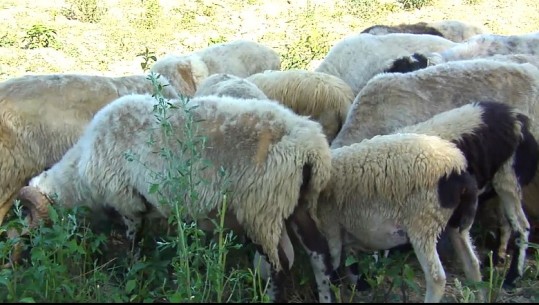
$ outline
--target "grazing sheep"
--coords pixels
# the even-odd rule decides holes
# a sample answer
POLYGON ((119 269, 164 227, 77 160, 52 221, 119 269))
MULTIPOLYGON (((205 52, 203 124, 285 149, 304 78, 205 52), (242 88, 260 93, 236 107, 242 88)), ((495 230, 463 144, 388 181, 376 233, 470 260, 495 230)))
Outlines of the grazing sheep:
POLYGON ((455 42, 461 42, 466 40, 475 35, 483 34, 484 30, 480 27, 455 20, 442 20, 444 21, 432 22, 421 22, 410 24, 401 24, 392 26, 384 25, 378 25, 372 26, 362 31, 361 33, 366 33, 376 35, 385 35, 391 33, 429 34, 442 37, 455 42))
POLYGON ((203 80, 212 74, 221 73, 226 73, 240 77, 244 77, 267 70, 279 70, 281 63, 279 54, 274 50, 264 45, 252 41, 244 40, 237 40, 229 42, 215 44, 203 49, 198 50, 184 55, 175 55, 169 54, 156 61, 150 69, 167 77, 178 91, 187 96, 192 97, 203 80))
POLYGON ((426 52, 416 52, 410 55, 405 55, 400 58, 396 59, 390 72, 408 72, 435 65, 451 61, 481 58, 487 58, 496 60, 521 63, 526 62, 539 66, 539 32, 520 35, 509 35, 487 34, 476 35, 468 40, 442 51, 426 52))
POLYGON ((230 74, 222 73, 217 73, 210 76, 203 81, 195 93, 194 97, 211 95, 235 97, 245 99, 268 99, 266 95, 253 83, 245 79, 230 74))
POLYGON ((360 91, 371 78, 377 74, 385 71, 392 63, 395 59, 415 53, 422 53, 439 52, 456 45, 456 43, 441 37, 430 35, 419 35, 403 33, 394 33, 392 34, 382 35, 360 34, 349 36, 338 42, 332 47, 315 71, 326 73, 336 76, 344 80, 352 89, 354 97, 360 91))
POLYGON ((487 34, 478 35, 471 38, 466 41, 449 48, 436 53, 445 61, 450 61, 504 54, 524 54, 539 55, 539 32, 520 35, 509 35, 487 34))
POLYGON ((453 142, 463 151, 468 163, 468 170, 476 179, 480 193, 491 192, 500 197, 501 222, 502 232, 508 232, 501 235, 501 246, 498 250, 499 257, 504 257, 511 230, 516 233, 518 251, 512 258, 513 263, 507 275, 507 283, 512 284, 517 277, 523 274, 530 229, 530 225, 523 210, 521 188, 525 185, 529 184, 534 177, 538 165, 539 151, 538 144, 529 129, 529 118, 512 107, 506 104, 493 102, 476 102, 437 114, 430 119, 420 123, 398 129, 396 133, 419 133, 438 136, 442 138, 453 142))
POLYGON ((441 20, 443 21, 430 22, 426 24, 431 27, 432 27, 441 32, 443 37, 449 40, 456 42, 462 42, 470 39, 475 36, 485 34, 486 30, 482 27, 475 25, 467 23, 462 22, 457 20, 441 20))
MULTIPOLYGON (((187 198, 183 204, 190 219, 203 221, 215 216, 221 205, 220 194, 226 182, 228 214, 227 223, 240 235, 245 234, 268 259, 272 269, 272 283, 279 286, 284 267, 290 268, 293 262, 292 247, 284 224, 289 220, 301 228, 316 228, 315 210, 318 194, 330 179, 331 163, 329 146, 319 124, 296 114, 275 102, 267 100, 246 100, 229 97, 205 96, 194 98, 187 102, 188 111, 168 111, 169 121, 174 132, 181 141, 165 138, 159 129, 160 124, 152 112, 155 102, 149 95, 134 95, 117 99, 97 113, 79 140, 58 163, 31 180, 28 187, 21 189, 19 199, 27 205, 35 204, 33 211, 41 211, 53 197, 55 204, 70 206, 84 204, 94 208, 106 203, 120 214, 127 227, 127 236, 134 242, 143 219, 150 217, 168 217, 171 207, 160 203, 157 193, 149 192, 152 181, 151 173, 164 173, 170 162, 156 153, 162 149, 173 152, 181 150, 180 143, 184 141, 190 115, 199 124, 191 129, 198 136, 205 136, 205 148, 199 152, 202 159, 211 162, 211 168, 205 162, 193 163, 192 170, 200 174, 207 183, 196 183, 192 185, 199 199, 192 203, 187 198), (136 151, 135 162, 129 162, 123 155, 130 150, 136 151), (296 215, 296 211, 309 222, 303 225, 296 215), (151 137, 155 146, 147 144, 151 137)), ((164 198, 173 198, 178 191, 163 183, 160 192, 164 198)), ((177 162, 191 158, 191 152, 187 149, 177 162)), ((183 107, 178 100, 170 100, 173 106, 183 107)), ((43 216, 36 212, 29 214, 43 216)))
POLYGON ((475 59, 463 61, 453 61, 408 73, 386 73, 375 76, 369 82, 355 98, 342 129, 331 144, 332 149, 352 144, 379 134, 388 134, 401 127, 418 123, 428 119, 435 114, 479 100, 489 100, 508 103, 533 118, 539 117, 539 70, 531 64, 520 64, 482 59, 475 59))
POLYGON ((255 84, 266 96, 271 99, 279 102, 291 109, 297 114, 307 116, 321 124, 324 132, 329 142, 331 142, 341 128, 343 124, 354 97, 352 90, 344 81, 335 76, 324 73, 295 69, 283 71, 266 71, 262 73, 253 74, 245 79, 255 84))
MULTIPOLYGON (((60 160, 63 155, 77 140, 86 125, 97 111, 111 101, 121 96, 137 93, 153 93, 153 85, 146 75, 138 75, 115 77, 75 74, 51 74, 49 75, 29 75, 9 79, 0 83, 0 190, 0 223, 4 221, 5 216, 12 206, 14 197, 20 188, 26 184, 28 180, 60 160)), ((163 93, 169 98, 178 97, 174 90, 166 86, 163 93)), ((166 78, 161 76, 157 81, 162 85, 168 85, 166 78)))
MULTIPOLYGON (((407 73, 445 62, 443 60, 436 62, 431 61, 432 58, 429 58, 423 54, 415 53, 414 54, 396 59, 385 72, 390 73, 407 73)), ((529 63, 539 68, 539 56, 528 54, 499 54, 501 55, 496 55, 481 57, 476 57, 485 59, 498 61, 502 62, 517 63, 521 64, 525 63, 529 63)), ((475 58, 470 58, 468 59, 461 59, 464 60, 472 60, 475 58)))
MULTIPOLYGON (((477 203, 477 186, 475 180, 466 170, 467 162, 465 157, 455 144, 435 136, 402 133, 398 134, 376 136, 351 145, 332 150, 332 174, 330 182, 320 195, 317 208, 321 232, 328 241, 333 267, 340 266, 342 248, 370 251, 387 249, 410 242, 425 274, 426 288, 425 302, 439 302, 444 293, 446 278, 436 247, 439 234, 449 225, 448 229, 454 245, 458 249, 467 279, 474 281, 481 281, 479 263, 469 235, 470 221, 474 216, 477 203), (451 223, 449 219, 459 214, 459 223, 451 223)), ((324 257, 329 253, 318 253, 324 257)))
POLYGON ((360 33, 365 33, 375 35, 384 35, 392 33, 398 33, 421 34, 426 34, 438 36, 443 37, 442 33, 436 29, 430 26, 425 22, 417 22, 419 23, 407 24, 404 23, 400 24, 391 26, 387 25, 375 25, 365 29, 360 33))
MULTIPOLYGON (((508 63, 482 59, 464 61, 454 61, 405 74, 391 73, 377 76, 370 81, 356 98, 342 130, 331 144, 332 149, 352 144, 379 134, 389 134, 400 128, 427 120, 436 114, 476 101, 487 100, 505 103, 518 109, 531 118, 537 117, 539 96, 539 74, 533 65, 508 63)), ((524 209, 529 218, 531 211, 536 211, 535 202, 524 199, 524 209)), ((536 122, 531 121, 530 130, 535 139, 539 137, 539 129, 536 122)), ((507 284, 511 284, 511 279, 517 276, 513 273, 506 276, 507 284)), ((527 187, 531 186, 538 177, 537 173, 527 187)), ((522 193, 526 199, 526 187, 522 193)), ((505 249, 506 245, 501 244, 500 249, 505 249)))

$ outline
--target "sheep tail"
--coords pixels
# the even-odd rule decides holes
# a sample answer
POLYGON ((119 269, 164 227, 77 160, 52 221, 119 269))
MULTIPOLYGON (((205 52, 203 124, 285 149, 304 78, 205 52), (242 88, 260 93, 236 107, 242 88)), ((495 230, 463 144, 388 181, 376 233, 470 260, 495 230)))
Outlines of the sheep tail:
POLYGON ((530 131, 530 121, 528 117, 522 114, 518 114, 517 119, 521 125, 521 129, 522 139, 516 151, 513 167, 517 176, 519 184, 522 186, 528 185, 534 179, 539 163, 539 146, 535 138, 530 131))
POLYGON ((441 204, 443 208, 455 209, 448 223, 449 226, 456 228, 460 231, 471 227, 475 218, 478 204, 478 196, 479 192, 476 180, 470 173, 466 172, 459 173, 453 172, 449 177, 445 177, 440 180, 438 187, 438 191, 441 204))
POLYGON ((331 161, 330 157, 321 156, 320 154, 310 154, 303 166, 303 182, 300 191, 300 204, 304 204, 309 214, 316 224, 319 225, 319 221, 317 215, 317 204, 319 196, 322 191, 328 184, 331 176, 331 161))

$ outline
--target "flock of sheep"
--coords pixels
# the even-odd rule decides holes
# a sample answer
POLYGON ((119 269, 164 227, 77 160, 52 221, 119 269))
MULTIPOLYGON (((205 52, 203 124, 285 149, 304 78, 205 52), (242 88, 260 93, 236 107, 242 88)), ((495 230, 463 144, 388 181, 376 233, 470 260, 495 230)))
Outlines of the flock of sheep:
MULTIPOLYGON (((315 70, 281 70, 279 53, 256 42, 240 40, 217 44, 188 54, 164 56, 150 67, 170 104, 178 106, 186 96, 188 111, 171 111, 169 119, 176 137, 184 137, 191 116, 198 122, 196 133, 206 138, 202 157, 212 163, 212 168, 194 167, 209 182, 193 186, 199 194, 198 201, 186 201, 186 220, 197 220, 208 230, 214 229, 208 219, 215 216, 221 207, 220 188, 225 180, 229 192, 226 225, 256 244, 255 262, 269 285, 268 293, 274 302, 282 300, 284 272, 294 266, 294 246, 301 246, 308 254, 318 288, 319 302, 334 302, 330 284, 341 280, 338 273, 344 255, 388 249, 411 243, 426 278, 425 302, 440 302, 444 293, 446 277, 436 246, 442 232, 446 232, 469 280, 482 281, 480 265, 470 234, 479 204, 488 204, 499 214, 500 242, 496 254, 504 259, 511 236, 515 237, 515 253, 505 283, 512 284, 523 272, 531 224, 539 219, 539 166, 539 33, 523 35, 498 36, 457 20, 389 26, 376 25, 336 42, 315 70), (289 234, 294 234, 301 245, 293 245, 289 234)), ((144 218, 169 216, 172 207, 162 204, 158 194, 150 191, 150 172, 166 172, 170 164, 156 153, 163 146, 187 160, 193 155, 157 131, 160 125, 154 116, 154 85, 146 75, 115 77, 67 74, 19 76, 0 83, 0 223, 17 198, 29 209, 28 219, 31 228, 46 217, 49 204, 68 206, 87 205, 97 210, 105 206, 116 209, 127 227, 127 238, 136 243, 144 218), (124 154, 129 151, 137 155, 139 162, 129 161, 124 154), (146 144, 151 137, 155 146, 146 144)), ((164 184, 159 195, 171 198, 176 190, 164 184)), ((357 282, 360 276, 350 266, 348 281, 357 282)))

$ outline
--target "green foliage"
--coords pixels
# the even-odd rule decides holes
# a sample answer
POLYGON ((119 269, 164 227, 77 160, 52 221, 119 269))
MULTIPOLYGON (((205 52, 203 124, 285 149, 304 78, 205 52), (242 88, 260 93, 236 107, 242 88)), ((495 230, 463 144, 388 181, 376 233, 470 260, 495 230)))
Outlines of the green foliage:
POLYGON ((463 0, 463 3, 467 5, 476 5, 481 3, 483 1, 481 0, 463 0))
POLYGON ((61 13, 63 15, 68 19, 73 20, 78 20, 82 22, 92 23, 96 23, 100 21, 109 9, 105 5, 101 3, 101 0, 66 0, 66 3, 70 6, 62 8, 61 13))
POLYGON ((15 46, 17 42, 17 37, 11 32, 7 32, 3 34, 0 34, 0 47, 8 47, 15 46))
POLYGON ((142 0, 144 7, 144 14, 142 18, 142 24, 144 28, 148 29, 152 29, 156 28, 160 21, 163 14, 162 8, 158 0, 142 0))
POLYGON ((360 270, 364 271, 364 276, 372 291, 370 302, 378 302, 383 303, 399 301, 406 303, 408 299, 408 291, 412 290, 417 293, 419 292, 419 287, 415 281, 416 275, 413 268, 408 262, 410 256, 415 257, 413 251, 403 253, 393 252, 388 258, 379 255, 377 262, 369 255, 360 255, 359 259, 353 256, 348 256, 345 265, 347 266, 357 262, 360 270), (392 292, 395 288, 399 289, 400 296, 392 292))
POLYGON ((380 2, 380 0, 345 0, 343 9, 349 14, 361 19, 361 20, 366 21, 374 20, 385 14, 389 12, 394 12, 400 9, 400 6, 393 2, 380 2))
POLYGON ((26 31, 26 35, 23 39, 24 48, 32 49, 46 47, 51 47, 55 48, 59 47, 57 39, 57 31, 40 23, 38 23, 33 25, 26 31))
POLYGON ((157 59, 154 52, 153 51, 149 51, 148 47, 145 47, 145 51, 142 53, 136 55, 138 56, 142 56, 144 61, 141 63, 141 67, 144 72, 148 71, 149 70, 151 65, 150 62, 155 62, 157 59))
POLYGON ((330 45, 329 33, 320 28, 314 16, 314 10, 309 9, 304 14, 299 16, 297 22, 302 24, 303 31, 300 34, 299 38, 289 43, 285 44, 285 51, 281 56, 281 70, 296 69, 306 69, 310 62, 316 59, 322 59, 327 53, 329 51, 330 45))
POLYGON ((398 0, 398 2, 402 4, 404 9, 407 10, 419 9, 425 6, 432 4, 432 0, 398 0))

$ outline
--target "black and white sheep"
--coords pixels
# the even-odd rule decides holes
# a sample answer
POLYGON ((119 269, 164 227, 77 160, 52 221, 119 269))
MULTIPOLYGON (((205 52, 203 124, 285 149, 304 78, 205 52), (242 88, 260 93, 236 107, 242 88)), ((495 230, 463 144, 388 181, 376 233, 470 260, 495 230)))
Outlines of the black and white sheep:
POLYGON ((431 22, 420 22, 408 24, 404 23, 396 25, 375 25, 367 28, 360 33, 367 33, 375 35, 383 35, 391 33, 429 34, 442 37, 455 42, 462 42, 476 35, 483 34, 485 30, 475 25, 469 24, 456 20, 441 20, 443 21, 431 22))
MULTIPOLYGON (((348 146, 332 149, 332 174, 330 182, 320 195, 317 208, 321 232, 328 241, 333 268, 339 266, 343 250, 356 249, 362 251, 371 251, 389 249, 396 246, 411 243, 424 273, 426 281, 426 289, 425 302, 439 302, 443 295, 446 281, 446 276, 436 248, 438 236, 447 226, 451 218, 457 213, 462 212, 461 220, 455 227, 449 226, 453 244, 459 248, 464 270, 468 279, 476 282, 481 281, 479 263, 469 236, 470 220, 474 217, 477 204, 477 186, 475 180, 466 170, 467 162, 464 155, 455 144, 435 136, 407 133, 376 136, 348 146)), ((329 253, 316 253, 323 257, 327 257, 329 253)))
MULTIPOLYGON (((521 64, 507 63, 482 59, 450 62, 405 74, 391 73, 374 77, 356 98, 341 132, 331 144, 332 149, 355 143, 379 134, 389 134, 400 128, 427 120, 439 113, 459 107, 474 101, 494 101, 509 104, 532 118, 529 129, 535 139, 539 136, 539 129, 533 119, 537 113, 539 97, 539 74, 536 67, 529 64, 521 64)), ((522 271, 520 263, 514 266, 506 278, 506 283, 510 284, 522 271)), ((527 230, 524 220, 519 219, 520 223, 511 223, 513 230, 520 232, 527 230)), ((503 237, 498 251, 504 258, 508 237, 503 237)), ((536 210, 535 203, 523 201, 525 212, 536 210)), ((482 151, 481 157, 487 158, 496 151, 482 151)), ((505 211, 504 215, 510 219, 518 219, 518 214, 506 215, 510 211, 505 211)), ((534 158, 530 157, 529 169, 535 171, 534 158)), ((515 168, 517 175, 523 174, 522 170, 526 170, 526 166, 522 168, 515 168)), ((513 194, 518 194, 520 190, 513 190, 513 194)), ((535 174, 533 180, 528 185, 538 178, 535 174)), ((525 197, 526 190, 522 192, 525 197)))
MULTIPOLYGON (((144 75, 136 75, 116 77, 76 74, 50 74, 48 75, 28 75, 9 79, 0 83, 0 224, 4 219, 6 214, 11 208, 15 196, 19 189, 25 185, 28 180, 60 160, 65 152, 77 141, 84 128, 99 109, 119 97, 130 94, 141 93, 152 93, 154 89, 151 81, 144 75)), ((168 84, 167 78, 160 76, 157 82, 164 87, 163 94, 170 98, 179 97, 168 84)))
MULTIPOLYGON (((195 183, 191 186, 198 194, 198 201, 182 203, 189 218, 209 224, 206 218, 214 216, 222 205, 221 188, 226 182, 227 200, 227 223, 240 235, 245 234, 268 260, 272 268, 272 283, 279 286, 283 268, 292 266, 293 257, 285 223, 289 221, 304 231, 316 228, 316 203, 319 193, 329 180, 331 169, 330 148, 319 124, 295 114, 284 106, 269 100, 248 100, 229 97, 203 96, 189 100, 185 106, 190 111, 169 111, 169 121, 175 135, 184 140, 189 117, 199 123, 193 128, 194 136, 205 136, 205 146, 199 157, 212 163, 210 168, 205 162, 194 163, 192 170, 200 174, 207 183, 195 183)), ((182 151, 176 138, 167 139, 159 129, 160 124, 154 116, 155 99, 148 95, 133 95, 120 98, 105 107, 97 113, 79 140, 58 163, 29 182, 29 186, 21 189, 18 199, 31 207, 34 202, 31 224, 36 222, 51 197, 55 204, 70 206, 83 204, 95 207, 105 204, 115 209, 119 213, 127 226, 127 236, 133 241, 143 219, 147 217, 168 217, 172 206, 160 203, 158 193, 150 192, 150 183, 154 183, 151 173, 165 173, 170 161, 155 153, 163 149, 174 152, 182 151), (134 152, 136 162, 128 162, 124 154, 130 150, 134 152), (147 144, 151 137, 153 145, 147 144)), ((175 198, 171 184, 164 184, 160 191, 164 198, 175 198)), ((192 153, 188 149, 176 161, 181 162, 190 158, 192 153)), ((182 107, 178 100, 170 100, 171 105, 182 107)), ((321 293, 321 299, 328 298, 329 290, 321 293)), ((314 241, 306 240, 307 246, 314 241)))
POLYGON ((192 97, 203 80, 212 74, 221 73, 231 74, 240 77, 244 77, 267 70, 281 70, 281 64, 280 56, 276 51, 269 47, 253 41, 245 40, 235 40, 229 42, 214 44, 203 49, 197 50, 187 54, 179 55, 169 54, 158 60, 151 66, 151 71, 161 74, 167 77, 175 88, 185 96, 192 97))
POLYGON ((360 34, 348 36, 334 44, 315 71, 330 74, 338 77, 345 81, 352 89, 353 94, 355 97, 358 93, 373 76, 388 69, 394 60, 415 53, 422 53, 439 52, 456 45, 456 43, 441 37, 432 35, 419 35, 404 33, 395 33, 384 35, 360 34))
POLYGON ((343 124, 355 96, 348 84, 336 76, 320 72, 315 72, 297 69, 282 71, 266 71, 261 73, 253 74, 245 79, 253 83, 270 99, 275 100, 289 108, 299 115, 307 116, 313 120, 320 123, 329 142, 331 142, 340 130, 343 124))
POLYGON ((516 235, 517 252, 512 258, 512 264, 507 276, 507 283, 512 283, 517 277, 523 274, 530 229, 530 225, 521 205, 522 197, 521 190, 523 186, 529 184, 534 177, 538 165, 539 151, 537 141, 531 133, 529 118, 515 108, 503 103, 489 102, 476 102, 437 114, 430 119, 420 123, 398 129, 396 133, 409 132, 440 136, 441 138, 454 142, 466 157, 468 164, 468 170, 476 179, 480 193, 491 192, 500 198, 500 203, 502 232, 508 232, 500 236, 502 246, 498 250, 498 256, 504 256, 511 232, 504 227, 511 228, 516 235))

